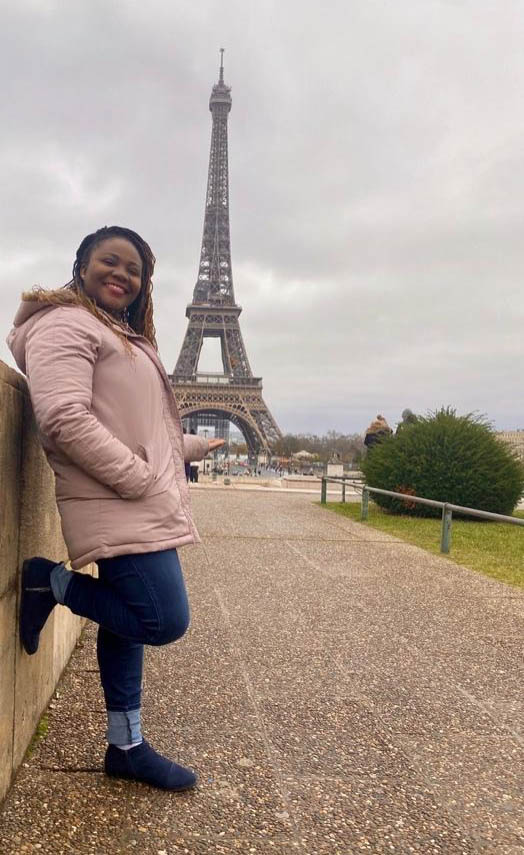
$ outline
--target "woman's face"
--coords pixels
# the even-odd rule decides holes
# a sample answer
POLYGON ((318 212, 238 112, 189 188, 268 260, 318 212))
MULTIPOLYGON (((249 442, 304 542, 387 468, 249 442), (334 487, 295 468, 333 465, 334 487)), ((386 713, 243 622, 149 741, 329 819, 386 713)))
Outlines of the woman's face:
POLYGON ((80 274, 86 294, 93 299, 97 305, 115 316, 119 317, 124 309, 131 305, 140 293, 142 270, 142 261, 138 252, 134 245, 123 237, 110 237, 98 244, 92 251, 87 263, 80 270, 80 274))

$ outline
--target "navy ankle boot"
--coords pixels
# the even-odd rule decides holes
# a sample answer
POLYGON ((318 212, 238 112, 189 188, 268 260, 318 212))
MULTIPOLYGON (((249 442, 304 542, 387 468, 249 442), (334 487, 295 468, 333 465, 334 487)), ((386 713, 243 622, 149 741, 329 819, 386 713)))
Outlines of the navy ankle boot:
POLYGON ((125 751, 112 744, 108 746, 105 757, 105 771, 107 775, 114 777, 137 780, 159 788, 167 790, 179 791, 192 788, 196 785, 197 777, 193 771, 169 760, 156 752, 144 739, 139 745, 125 751))
POLYGON ((48 618, 57 602, 51 589, 50 578, 51 571, 56 567, 57 563, 41 557, 36 557, 23 562, 19 627, 21 644, 29 655, 36 653, 39 645, 40 634, 48 618))

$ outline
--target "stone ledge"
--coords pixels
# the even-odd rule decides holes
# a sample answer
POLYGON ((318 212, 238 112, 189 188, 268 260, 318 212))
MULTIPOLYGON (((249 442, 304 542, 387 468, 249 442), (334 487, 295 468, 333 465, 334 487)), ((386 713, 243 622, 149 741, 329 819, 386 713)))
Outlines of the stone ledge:
POLYGON ((23 375, 0 360, 0 382, 4 383, 27 394, 28 392, 27 381, 23 375))
POLYGON ((20 577, 20 568, 24 559, 33 555, 67 555, 55 500, 54 477, 39 442, 25 378, 0 360, 0 479, 3 487, 0 544, 0 799, 5 796, 14 775, 24 756, 42 713, 71 654, 84 622, 65 609, 56 609, 42 633, 41 646, 37 655, 30 657, 21 649, 17 627, 20 577))

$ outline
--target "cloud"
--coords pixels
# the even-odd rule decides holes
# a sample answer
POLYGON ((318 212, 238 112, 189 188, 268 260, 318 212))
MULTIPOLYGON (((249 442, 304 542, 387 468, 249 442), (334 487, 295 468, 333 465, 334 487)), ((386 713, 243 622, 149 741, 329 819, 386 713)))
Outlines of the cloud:
MULTIPOLYGON (((174 367, 186 327, 185 306, 192 298, 200 247, 210 134, 209 93, 217 77, 219 47, 225 46, 226 81, 232 86, 233 106, 229 122, 233 272, 236 299, 243 308, 240 322, 253 371, 264 380, 264 398, 284 431, 362 430, 379 409, 394 423, 406 406, 422 411, 445 404, 486 412, 500 428, 524 426, 518 376, 524 315, 522 230, 524 195, 521 33, 524 11, 516 0, 500 4, 485 0, 331 2, 322 10, 317 4, 216 2, 182 3, 82 0, 70 5, 49 0, 26 0, 4 12, 0 69, 6 87, 0 157, 4 204, 0 213, 1 318, 7 334, 20 292, 36 282, 53 287, 68 280, 76 248, 85 234, 103 224, 120 223, 141 231, 156 253, 155 299, 159 344, 168 371, 174 367)), ((13 363, 5 345, 0 357, 13 363)))

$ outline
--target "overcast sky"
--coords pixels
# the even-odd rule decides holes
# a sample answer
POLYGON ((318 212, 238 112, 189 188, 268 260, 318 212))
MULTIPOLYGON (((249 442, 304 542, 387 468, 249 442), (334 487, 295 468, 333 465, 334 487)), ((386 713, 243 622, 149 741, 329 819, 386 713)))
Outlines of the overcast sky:
POLYGON ((524 2, 520 0, 261 0, 198 0, 19 0, 3 4, 0 61, 2 85, 0 272, 1 359, 14 364, 4 342, 23 290, 37 284, 52 288, 68 282, 75 251, 83 236, 102 225, 121 224, 141 232, 156 253, 155 310, 160 352, 168 372, 173 370, 186 328, 185 307, 191 301, 199 260, 211 125, 207 99, 218 77, 219 47, 225 47, 225 80, 232 88, 233 105, 229 120, 231 238, 235 299, 244 308, 239 321, 254 374, 263 378, 264 398, 283 432, 360 432, 379 411, 394 425, 405 406, 421 413, 444 405, 486 413, 499 429, 524 427, 522 366, 524 314, 524 2))

